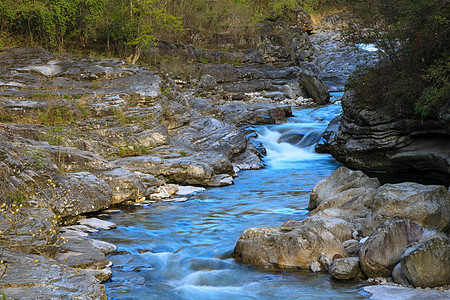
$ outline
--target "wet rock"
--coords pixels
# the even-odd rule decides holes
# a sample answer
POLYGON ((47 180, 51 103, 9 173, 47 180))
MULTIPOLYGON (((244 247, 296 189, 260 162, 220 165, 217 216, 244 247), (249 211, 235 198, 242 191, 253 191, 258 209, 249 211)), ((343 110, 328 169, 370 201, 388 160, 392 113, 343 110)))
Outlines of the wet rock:
POLYGON ((345 250, 335 236, 323 226, 302 225, 290 231, 283 231, 277 227, 268 227, 252 228, 245 230, 236 245, 234 252, 234 256, 237 260, 267 268, 297 268, 306 269, 310 268, 311 263, 316 262, 320 254, 324 253, 329 256, 339 254, 343 256, 347 256, 345 250))
POLYGON ((424 300, 434 299, 435 300, 445 300, 449 298, 448 292, 444 291, 444 292, 429 290, 425 290, 394 286, 384 285, 373 285, 364 287, 364 291, 368 292, 372 294, 371 299, 390 299, 407 300, 411 299, 424 300))
POLYGON ((363 272, 369 277, 390 277, 394 268, 399 262, 404 249, 410 244, 419 240, 423 232, 423 227, 407 219, 391 219, 386 221, 376 228, 376 229, 363 245, 360 250, 359 256, 363 272))
POLYGON ((416 287, 433 287, 446 285, 450 284, 450 270, 448 267, 450 264, 450 241, 446 238, 435 238, 409 248, 404 252, 401 258, 401 267, 409 283, 416 287))
POLYGON ((380 187, 377 191, 371 208, 372 212, 362 227, 364 236, 370 235, 379 224, 386 220, 394 217, 407 218, 425 227, 432 228, 446 232, 450 230, 450 194, 444 186, 439 186, 433 185, 427 186, 415 183, 406 182, 398 184, 386 184, 380 187))
POLYGON ((332 277, 336 279, 343 280, 363 279, 365 276, 361 269, 360 265, 359 258, 355 257, 350 257, 346 258, 341 258, 334 260, 329 268, 329 272, 332 277))
POLYGON ((26 300, 36 299, 37 294, 40 298, 50 299, 78 298, 83 299, 106 299, 105 288, 96 278, 82 270, 77 272, 74 270, 56 263, 54 261, 41 256, 29 254, 6 249, 2 249, 2 260, 6 261, 8 265, 5 275, 0 278, 0 288, 9 298, 26 300))

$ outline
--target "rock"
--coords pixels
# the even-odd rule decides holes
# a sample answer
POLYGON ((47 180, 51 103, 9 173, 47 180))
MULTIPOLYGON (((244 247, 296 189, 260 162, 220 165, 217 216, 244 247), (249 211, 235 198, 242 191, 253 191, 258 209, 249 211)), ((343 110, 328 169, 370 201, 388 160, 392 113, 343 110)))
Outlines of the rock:
POLYGON ((217 83, 216 79, 212 76, 208 74, 206 74, 202 76, 199 83, 199 87, 200 87, 207 90, 213 89, 217 87, 217 83))
POLYGON ((337 217, 349 221, 358 218, 365 218, 369 212, 369 208, 372 204, 376 190, 379 186, 379 181, 375 178, 370 178, 360 171, 353 171, 344 167, 340 167, 327 178, 317 183, 310 194, 310 201, 308 205, 308 210, 311 210, 311 216, 337 217))
POLYGON ((362 271, 360 265, 359 258, 355 257, 349 257, 347 258, 341 258, 334 260, 329 268, 329 272, 332 277, 336 279, 343 280, 361 279, 366 278, 362 271))
POLYGON ((446 285, 450 285, 450 241, 446 238, 435 238, 409 248, 404 252, 401 258, 401 267, 410 284, 411 284, 415 287, 433 287, 446 285))
POLYGON ((435 229, 446 232, 450 231, 450 194, 444 186, 439 186, 433 185, 427 186, 415 183, 406 182, 397 184, 385 184, 378 189, 375 196, 372 207, 372 212, 362 227, 364 236, 370 235, 377 226, 386 220, 394 217, 407 218, 426 227, 435 229))
POLYGON ((103 220, 96 218, 89 218, 87 219, 83 219, 77 222, 79 223, 79 224, 88 226, 95 229, 107 230, 116 228, 117 226, 115 223, 103 220))
POLYGON ((428 291, 424 290, 393 286, 385 285, 373 285, 364 287, 364 291, 371 293, 372 295, 369 299, 380 300, 387 300, 391 299, 402 300, 408 300, 412 299, 417 300, 427 300, 431 299, 438 300, 447 300, 449 297, 448 292, 432 291, 434 290, 428 291))
POLYGON ((91 238, 92 245, 104 254, 107 255, 113 253, 117 251, 117 247, 113 244, 103 241, 92 239, 91 238))
POLYGON ((43 299, 64 299, 68 298, 89 299, 107 299, 104 286, 100 284, 98 280, 83 270, 77 272, 69 267, 60 265, 49 259, 42 256, 28 254, 6 249, 2 249, 2 260, 6 261, 8 265, 6 272, 0 279, 0 289, 9 297, 13 299, 20 299, 29 300, 36 299, 37 296, 43 299))
POLYGON ((450 148, 447 143, 450 132, 448 121, 450 102, 446 102, 440 109, 436 119, 420 121, 403 116, 393 115, 382 105, 368 106, 357 100, 353 92, 346 92, 342 99, 343 111, 339 125, 329 139, 330 151, 335 158, 349 167, 374 172, 397 173, 404 173, 410 176, 419 173, 418 179, 431 178, 435 183, 437 179, 444 183, 449 184, 448 175, 450 171, 450 148))
POLYGON ((328 217, 312 216, 303 220, 301 224, 314 226, 319 225, 324 227, 331 231, 341 242, 345 241, 351 238, 352 226, 350 223, 342 219, 338 218, 328 217))
POLYGON ((212 176, 210 181, 208 182, 208 186, 218 187, 221 186, 225 186, 233 184, 234 180, 233 177, 227 174, 219 174, 212 176))
POLYGON ((399 262, 404 249, 410 244, 419 240, 423 232, 423 227, 407 219, 391 219, 386 221, 376 228, 376 229, 363 245, 360 250, 359 256, 362 270, 369 277, 386 277, 390 276, 394 268, 399 262))
POLYGON ((333 262, 331 257, 328 256, 324 253, 322 253, 319 257, 318 261, 320 265, 320 267, 327 271, 328 271, 330 266, 332 263, 333 262))
POLYGON ((285 63, 291 61, 291 56, 288 50, 285 48, 281 46, 277 46, 272 44, 266 44, 259 47, 258 50, 259 53, 266 63, 271 63, 275 65, 273 66, 277 66, 281 63, 285 63))
POLYGON ((309 269, 312 262, 317 262, 318 257, 323 253, 329 256, 339 254, 343 256, 347 256, 345 250, 335 236, 328 230, 324 227, 319 225, 315 226, 307 224, 295 227, 290 231, 283 231, 278 227, 270 227, 250 228, 244 231, 237 243, 234 250, 234 258, 244 263, 248 263, 267 268, 294 268, 309 269))
POLYGON ((349 239, 351 240, 347 240, 343 242, 343 246, 346 248, 352 246, 359 243, 358 242, 358 241, 354 239, 349 239))
POLYGON ((201 187, 189 186, 178 186, 177 189, 176 195, 182 196, 186 196, 196 194, 205 191, 206 189, 201 187))
POLYGON ((299 83, 300 85, 306 93, 307 96, 312 98, 317 104, 321 105, 329 103, 330 96, 327 88, 325 85, 317 76, 304 73, 300 73, 299 76, 299 83))
POLYGON ((407 287, 411 286, 410 285, 407 278, 402 269, 401 263, 398 263, 394 268, 392 273, 392 277, 395 283, 397 283, 407 287))
POLYGON ((312 264, 311 262, 310 269, 311 271, 315 273, 318 272, 320 272, 322 270, 320 265, 319 262, 313 262, 312 264))

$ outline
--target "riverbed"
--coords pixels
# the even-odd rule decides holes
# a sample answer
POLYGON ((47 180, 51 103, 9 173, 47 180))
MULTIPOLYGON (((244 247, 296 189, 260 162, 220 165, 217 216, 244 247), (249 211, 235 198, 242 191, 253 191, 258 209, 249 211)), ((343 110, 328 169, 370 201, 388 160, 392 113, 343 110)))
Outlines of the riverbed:
POLYGON ((233 248, 245 228, 260 226, 279 226, 289 219, 302 220, 308 216, 307 206, 311 189, 319 181, 329 176, 340 165, 329 154, 315 154, 313 147, 331 119, 341 112, 339 103, 320 108, 297 109, 287 123, 279 125, 255 126, 258 137, 256 142, 263 144, 267 152, 265 157, 266 169, 240 172, 233 185, 220 188, 212 188, 190 197, 188 201, 181 203, 157 203, 141 208, 126 208, 120 213, 112 214, 109 220, 117 224, 117 230, 98 232, 92 237, 116 244, 120 253, 109 257, 113 264, 113 274, 111 280, 105 284, 109 299, 315 299, 366 299, 368 294, 360 290, 362 284, 337 282, 326 274, 295 270, 271 271, 237 263, 232 257, 233 248), (301 139, 294 145, 284 142, 279 143, 279 138, 297 134, 301 139))

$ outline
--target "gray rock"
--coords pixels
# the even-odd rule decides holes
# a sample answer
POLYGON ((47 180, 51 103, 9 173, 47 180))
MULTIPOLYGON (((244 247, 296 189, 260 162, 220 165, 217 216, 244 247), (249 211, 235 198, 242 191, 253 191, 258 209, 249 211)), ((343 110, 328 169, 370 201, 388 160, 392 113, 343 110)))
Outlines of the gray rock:
POLYGON ((435 238, 408 248, 403 254, 401 258, 401 266, 404 273, 410 284, 416 287, 433 287, 446 285, 450 285, 450 241, 446 238, 435 238))
POLYGON ((445 187, 433 185, 427 186, 415 183, 406 182, 398 184, 385 184, 378 189, 374 198, 372 208, 372 212, 362 227, 364 236, 370 235, 377 226, 386 220, 394 217, 407 218, 426 227, 440 230, 446 232, 450 230, 450 195, 445 187))
POLYGON ((316 103, 321 105, 329 103, 330 96, 327 88, 325 85, 317 76, 304 73, 299 73, 299 83, 300 85, 306 93, 307 96, 313 99, 316 103))
POLYGON ((206 74, 202 76, 199 83, 199 87, 200 87, 207 90, 213 89, 217 87, 217 82, 215 78, 212 75, 206 74))
POLYGON ((401 300, 408 300, 412 299, 417 300, 427 300, 431 299, 438 300, 447 300, 449 297, 448 292, 432 291, 434 290, 429 291, 410 288, 393 286, 385 285, 373 285, 364 287, 364 291, 371 293, 370 299, 377 300, 388 300, 392 299, 401 300))
POLYGON ((376 228, 376 229, 363 245, 360 250, 359 256, 362 270, 369 277, 390 277, 394 268, 399 262, 404 249, 410 244, 419 240, 423 232, 423 227, 407 219, 391 219, 386 221, 376 228))
POLYGON ((294 268, 309 269, 312 262, 317 262, 318 257, 323 253, 331 257, 337 254, 347 256, 345 250, 335 236, 323 226, 302 225, 289 231, 282 230, 277 227, 270 227, 250 228, 244 231, 237 243, 234 250, 234 258, 242 262, 254 264, 266 268, 294 268))
POLYGON ((351 238, 352 226, 349 222, 339 218, 329 217, 312 216, 303 220, 301 224, 308 225, 319 225, 324 227, 331 231, 341 242, 345 241, 351 238))
POLYGON ((392 277, 395 283, 397 283, 407 287, 411 286, 410 285, 407 278, 402 269, 401 263, 398 263, 394 268, 392 273, 392 277))
POLYGON ((28 254, 6 249, 2 249, 2 260, 6 261, 8 265, 5 275, 0 278, 0 289, 9 297, 13 299, 20 299, 29 300, 36 299, 37 295, 44 299, 71 299, 75 298, 82 299, 106 299, 105 288, 97 279, 83 270, 77 271, 66 266, 62 266, 54 261, 42 256, 28 254))
POLYGON ((116 228, 118 226, 114 223, 109 221, 102 220, 97 218, 88 218, 86 219, 82 219, 79 221, 78 222, 79 224, 88 226, 92 228, 97 229, 108 230, 116 228))
POLYGON ((363 279, 365 276, 361 269, 360 265, 359 258, 355 257, 350 257, 346 258, 341 258, 334 260, 329 268, 329 272, 332 277, 336 279, 343 280, 363 279))

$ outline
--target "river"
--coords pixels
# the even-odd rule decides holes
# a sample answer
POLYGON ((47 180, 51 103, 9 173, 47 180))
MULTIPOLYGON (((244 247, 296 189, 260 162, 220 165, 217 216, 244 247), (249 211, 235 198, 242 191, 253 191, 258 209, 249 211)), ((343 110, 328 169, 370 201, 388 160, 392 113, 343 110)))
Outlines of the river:
POLYGON ((158 203, 142 208, 126 208, 120 213, 112 214, 109 220, 117 224, 117 229, 95 233, 92 237, 118 245, 120 253, 108 257, 113 263, 113 274, 110 282, 105 283, 109 299, 317 299, 366 299, 368 294, 361 291, 361 284, 336 282, 328 274, 294 270, 271 271, 237 263, 231 256, 236 242, 246 228, 264 226, 279 226, 289 219, 301 220, 308 216, 307 206, 311 189, 320 180, 330 175, 339 165, 329 154, 318 154, 313 151, 313 144, 332 118, 340 113, 340 106, 336 104, 316 109, 311 108, 295 110, 294 115, 287 123, 279 125, 255 126, 260 141, 268 151, 265 157, 266 169, 240 172, 232 186, 211 189, 193 196, 186 203, 158 203), (282 135, 301 134, 306 136, 296 146, 278 140, 282 135))

